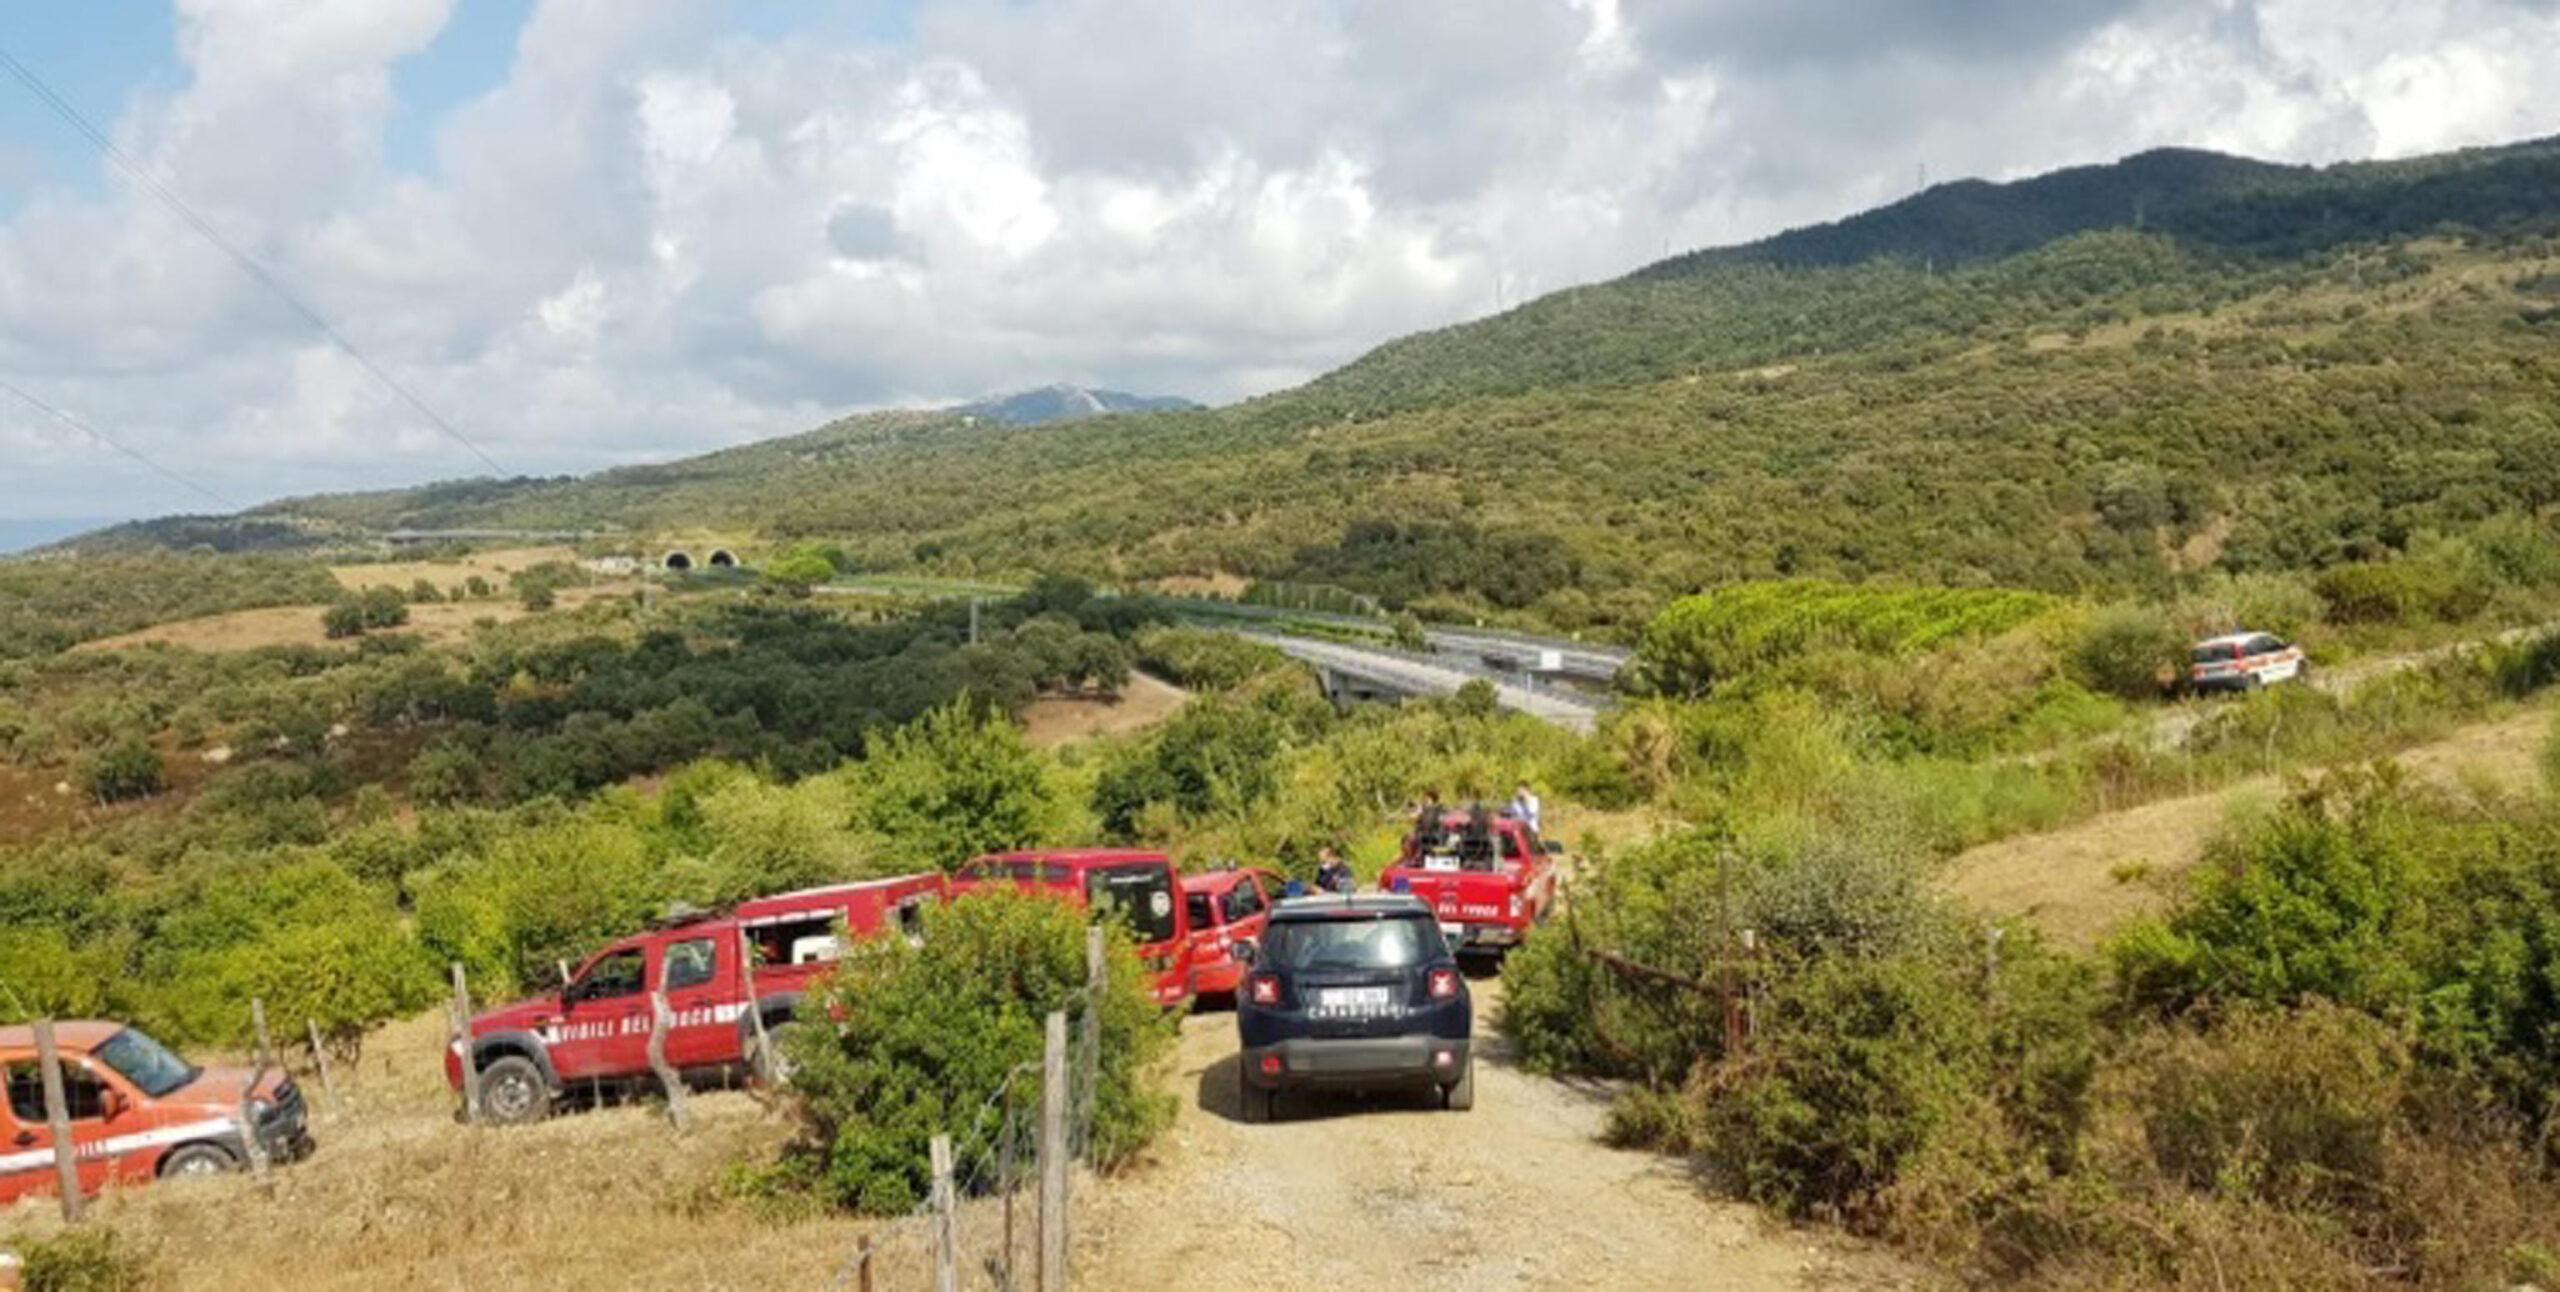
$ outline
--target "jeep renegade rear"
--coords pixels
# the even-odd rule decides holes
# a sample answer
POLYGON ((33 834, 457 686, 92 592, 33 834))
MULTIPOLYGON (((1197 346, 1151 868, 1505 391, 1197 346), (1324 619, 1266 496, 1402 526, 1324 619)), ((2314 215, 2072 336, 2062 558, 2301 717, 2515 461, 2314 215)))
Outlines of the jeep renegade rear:
POLYGON ((1305 1089, 1437 1089, 1444 1107, 1462 1110, 1472 1107, 1471 1006, 1468 988, 1431 909, 1414 898, 1398 895, 1315 897, 1283 902, 1274 908, 1237 1002, 1240 1049, 1240 1095, 1246 1122, 1269 1121, 1282 1092, 1305 1089))

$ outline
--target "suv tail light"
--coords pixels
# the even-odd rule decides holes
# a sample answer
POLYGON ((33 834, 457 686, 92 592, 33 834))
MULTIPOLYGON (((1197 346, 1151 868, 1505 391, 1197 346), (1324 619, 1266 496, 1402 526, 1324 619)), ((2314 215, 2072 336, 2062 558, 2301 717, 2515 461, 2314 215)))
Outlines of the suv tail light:
POLYGON ((1448 999, 1456 997, 1459 991, 1460 979, 1457 969, 1444 967, 1430 969, 1428 980, 1428 995, 1434 999, 1448 999))
POLYGON ((1277 976, 1267 973, 1252 975, 1248 982, 1248 995, 1251 1002, 1257 1005, 1276 1006, 1280 1001, 1280 984, 1277 976))

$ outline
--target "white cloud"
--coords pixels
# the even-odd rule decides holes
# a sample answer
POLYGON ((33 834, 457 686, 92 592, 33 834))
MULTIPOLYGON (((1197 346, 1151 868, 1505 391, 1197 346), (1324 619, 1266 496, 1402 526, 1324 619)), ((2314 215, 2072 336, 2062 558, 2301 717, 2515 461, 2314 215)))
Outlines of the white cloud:
MULTIPOLYGON (((394 172, 381 156, 397 64, 435 39, 455 0, 178 0, 182 85, 134 95, 111 124, 122 145, 504 463, 537 472, 649 459, 799 429, 854 407, 959 398, 1062 378, 1225 400, 1305 378, 1384 340, 1694 246, 1758 235, 1902 195, 1917 173, 2013 175, 2178 142, 2306 161, 2413 152, 2560 130, 2560 83, 2536 65, 2560 40, 2560 11, 2524 0, 2058 0, 1931 0, 1878 18, 1872 6, 1786 0, 1282 0, 1230 7, 1179 0, 927 0, 896 46, 811 30, 773 41, 721 33, 716 0, 543 0, 499 86, 440 123, 429 176, 394 172)), ((40 191, 0 226, 0 371, 234 497, 468 474, 477 467, 130 182, 112 176, 102 195, 40 191)), ((0 513, 191 507, 193 500, 22 411, 0 410, 0 513)))

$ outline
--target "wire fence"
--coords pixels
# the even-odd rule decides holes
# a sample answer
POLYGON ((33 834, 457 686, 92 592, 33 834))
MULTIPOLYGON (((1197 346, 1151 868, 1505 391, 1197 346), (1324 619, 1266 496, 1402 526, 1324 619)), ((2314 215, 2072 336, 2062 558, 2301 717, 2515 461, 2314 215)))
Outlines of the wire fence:
POLYGON ((1106 979, 1100 929, 1088 933, 1088 984, 1077 1009, 1048 1017, 1042 1062, 1017 1066, 975 1110, 954 1117, 934 1142, 934 1186, 926 1202, 865 1232, 827 1286, 834 1292, 989 1289, 999 1292, 1056 1292, 1071 1286, 1069 1258, 1076 1165, 1090 1162, 1100 1066, 1098 998, 1106 979))

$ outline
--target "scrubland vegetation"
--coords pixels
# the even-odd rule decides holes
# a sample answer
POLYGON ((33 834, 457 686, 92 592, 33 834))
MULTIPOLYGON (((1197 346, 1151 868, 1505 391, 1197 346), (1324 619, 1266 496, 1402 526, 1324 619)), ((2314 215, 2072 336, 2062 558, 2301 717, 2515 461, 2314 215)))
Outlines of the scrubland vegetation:
POLYGON ((324 566, 312 561, 287 557, 214 556, 208 553, 154 552, 107 558, 85 557, 77 561, 24 560, 0 562, 0 661, 49 655, 84 641, 162 622, 236 609, 328 601, 340 590, 324 566))
MULTIPOLYGON (((761 581, 696 579, 649 608, 619 597, 480 629, 450 649, 399 632, 392 593, 343 603, 353 648, 62 653, 74 641, 207 609, 330 601, 326 571, 288 559, 159 554, 0 564, 0 772, 98 804, 90 827, 0 830, 0 1016, 112 1013, 190 1043, 238 1042, 254 995, 286 1031, 310 1019, 342 1048, 435 1000, 444 963, 462 962, 485 995, 549 985, 557 966, 665 906, 953 864, 993 847, 1119 840, 1304 873, 1327 842, 1373 873, 1418 795, 1497 798, 1525 778, 1563 821, 1600 809, 1672 824, 1658 839, 1589 838, 1563 915, 1506 965, 1502 1030, 1534 1067, 1621 1082, 1613 1138, 1695 1158, 1716 1188, 1886 1238, 1970 1281, 2025 1286, 2499 1286, 2560 1280, 2560 810, 2549 797, 2422 788, 2368 762, 2540 700, 2560 676, 2560 349, 2560 163, 2540 147, 2314 173, 2173 154, 1996 190, 1952 185, 1903 208, 1545 298, 1489 321, 1397 342, 1308 387, 1229 408, 1017 428, 890 413, 663 467, 284 503, 237 526, 260 543, 371 526, 753 524, 784 545, 761 581), (1486 694, 1341 714, 1282 656, 1056 573, 1132 586, 1180 576, 1281 614, 1358 613, 1410 641, 1427 615, 1593 634, 1638 645, 1622 704, 1587 738, 1494 711, 1486 694), (2160 916, 2077 954, 1938 897, 1935 867, 1967 846, 2270 772, 2299 775, 2278 810, 2233 827, 2160 916), (1012 720, 1036 694, 1108 696, 1136 665, 1199 693, 1153 730, 1035 751, 1012 720), (2209 702, 2176 693, 2193 639, 2243 627, 2299 640, 2322 680, 2209 702), (1751 1032, 1737 1048, 1713 991, 1731 963, 1751 1032), (869 599, 811 598, 825 572, 862 572, 869 599), (953 589, 990 596, 974 642, 953 589), (2137 196, 2158 218, 2113 228, 2137 196)), ((799 1038, 805 1118, 791 1148, 739 1164, 733 1197, 896 1212, 917 1197, 922 1137, 994 1092, 1082 978, 1076 921, 1056 908, 990 899, 939 910, 927 941, 864 947, 799 1038)), ((1106 997, 1101 1157, 1130 1153, 1164 1121, 1147 1069, 1163 1031, 1132 993, 1106 997)), ((101 551, 226 532, 194 520, 109 535, 101 551)), ((541 608, 579 575, 519 570, 505 594, 541 608)), ((84 1238, 43 1259, 120 1267, 84 1238)))

